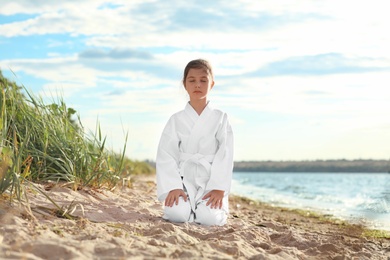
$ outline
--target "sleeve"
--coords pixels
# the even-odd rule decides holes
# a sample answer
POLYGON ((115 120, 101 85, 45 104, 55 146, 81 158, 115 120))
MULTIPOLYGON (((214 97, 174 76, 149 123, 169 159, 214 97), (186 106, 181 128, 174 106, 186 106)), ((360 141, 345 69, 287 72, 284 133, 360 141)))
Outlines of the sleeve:
POLYGON ((225 190, 225 195, 230 192, 232 176, 233 172, 233 165, 234 143, 233 132, 227 116, 228 115, 224 114, 221 124, 216 136, 219 144, 218 149, 215 155, 211 168, 211 172, 210 179, 206 187, 206 191, 217 190, 225 190))
POLYGON ((171 117, 164 129, 159 143, 156 160, 156 170, 157 192, 157 197, 159 201, 164 201, 166 197, 171 190, 183 188, 182 182, 179 171, 179 139, 176 133, 175 125, 175 121, 174 117, 171 117))

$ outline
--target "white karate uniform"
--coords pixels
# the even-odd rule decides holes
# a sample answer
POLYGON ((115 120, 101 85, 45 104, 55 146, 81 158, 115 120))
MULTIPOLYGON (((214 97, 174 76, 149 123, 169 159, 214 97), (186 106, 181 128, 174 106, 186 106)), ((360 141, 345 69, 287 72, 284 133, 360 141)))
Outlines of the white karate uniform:
POLYGON ((173 222, 194 222, 206 225, 225 225, 229 211, 228 196, 230 191, 233 167, 233 133, 226 113, 212 108, 208 104, 199 116, 188 102, 185 109, 173 115, 169 120, 163 131, 159 144, 156 161, 157 189, 157 196, 160 201, 164 201, 171 190, 178 189, 183 189, 189 197, 186 203, 181 196, 178 204, 171 207, 164 207, 164 218, 173 222), (213 190, 224 190, 224 196, 222 209, 211 209, 210 205, 206 207, 207 200, 202 200, 203 196, 213 190))

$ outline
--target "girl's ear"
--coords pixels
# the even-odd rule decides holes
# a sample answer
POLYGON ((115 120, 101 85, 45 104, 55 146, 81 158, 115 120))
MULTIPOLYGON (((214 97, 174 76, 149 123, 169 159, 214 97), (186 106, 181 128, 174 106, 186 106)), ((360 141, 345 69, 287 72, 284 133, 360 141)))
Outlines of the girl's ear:
POLYGON ((215 83, 216 82, 212 81, 210 89, 212 89, 215 83))

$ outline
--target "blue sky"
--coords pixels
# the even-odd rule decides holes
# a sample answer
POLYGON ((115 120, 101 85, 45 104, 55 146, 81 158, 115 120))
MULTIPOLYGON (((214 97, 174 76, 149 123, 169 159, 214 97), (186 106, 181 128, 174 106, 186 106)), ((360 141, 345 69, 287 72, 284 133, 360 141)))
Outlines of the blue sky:
POLYGON ((154 160, 161 131, 171 114, 184 108, 188 98, 181 84, 182 71, 191 59, 206 58, 214 65, 215 85, 210 95, 212 105, 228 112, 235 136, 235 160, 388 159, 390 155, 390 35, 388 28, 390 21, 384 0, 362 1, 273 1, 269 0, 257 1, 242 0, 216 1, 79 0, 75 1, 1 1, 0 18, 0 68, 3 74, 49 100, 58 94, 62 96, 68 105, 77 110, 85 127, 93 131, 98 120, 113 150, 121 151, 127 131, 129 135, 127 154, 130 158, 141 160, 147 159, 154 160))

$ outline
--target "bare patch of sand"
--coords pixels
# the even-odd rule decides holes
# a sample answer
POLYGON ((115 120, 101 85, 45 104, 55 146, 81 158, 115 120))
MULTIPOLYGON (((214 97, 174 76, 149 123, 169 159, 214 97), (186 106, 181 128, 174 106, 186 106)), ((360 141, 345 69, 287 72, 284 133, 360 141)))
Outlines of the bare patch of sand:
POLYGON ((207 227, 191 223, 177 224, 170 223, 162 219, 162 204, 156 201, 154 176, 137 176, 132 188, 118 189, 114 191, 86 189, 77 192, 65 187, 56 186, 46 192, 54 201, 65 208, 75 204, 75 210, 72 214, 79 218, 72 220, 56 217, 48 208, 54 209, 53 204, 42 194, 30 191, 29 196, 31 215, 26 209, 15 204, 11 206, 7 201, 0 201, 0 258, 5 259, 164 259, 169 258, 192 259, 386 259, 390 259, 390 239, 368 239, 361 236, 362 228, 358 226, 342 225, 316 217, 307 217, 292 211, 274 207, 242 198, 231 196, 230 201, 231 212, 227 225, 220 227, 207 227))

